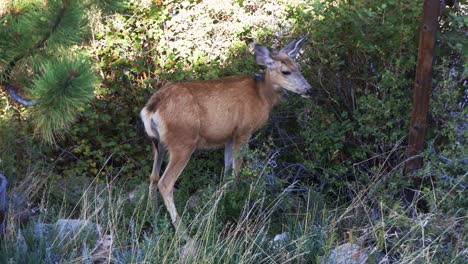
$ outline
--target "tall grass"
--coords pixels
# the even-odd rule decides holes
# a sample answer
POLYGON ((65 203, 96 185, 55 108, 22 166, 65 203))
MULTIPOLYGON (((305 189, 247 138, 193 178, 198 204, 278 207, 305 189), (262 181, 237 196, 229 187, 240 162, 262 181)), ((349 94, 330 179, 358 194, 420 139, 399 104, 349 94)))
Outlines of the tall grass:
MULTIPOLYGON (((300 199, 290 192, 290 186, 274 197, 266 192, 258 192, 264 187, 261 175, 249 184, 241 205, 241 212, 237 218, 227 221, 220 215, 222 204, 230 192, 236 192, 230 181, 205 190, 208 194, 202 201, 202 205, 195 211, 187 206, 181 210, 181 216, 193 243, 188 244, 177 236, 163 205, 156 209, 148 197, 148 185, 144 184, 130 196, 115 184, 119 173, 109 178, 104 185, 92 183, 84 190, 75 208, 66 208, 65 195, 62 202, 51 201, 51 190, 37 174, 45 175, 43 171, 32 170, 27 184, 19 186, 10 193, 16 193, 21 190, 27 197, 38 197, 40 215, 25 225, 17 225, 11 219, 8 231, 1 244, 0 263, 92 263, 96 261, 106 263, 318 263, 341 245, 347 243, 358 245, 361 253, 366 255, 368 263, 461 263, 467 260, 466 234, 466 216, 457 212, 442 214, 440 206, 450 193, 432 205, 431 214, 414 213, 399 203, 395 203, 390 207, 383 196, 374 195, 374 190, 381 189, 383 175, 372 175, 374 180, 366 186, 351 187, 355 194, 346 206, 331 207, 324 204, 322 194, 311 190, 300 199), (84 224, 78 232, 61 233, 59 229, 51 229, 41 236, 37 234, 41 223, 53 223, 58 219, 83 219, 102 227, 94 236, 84 224), (278 212, 284 216, 281 235, 271 226, 278 225, 278 212), (295 202, 293 207, 285 211, 284 204, 295 202)), ((461 179, 454 184, 453 191, 466 180, 461 179)))

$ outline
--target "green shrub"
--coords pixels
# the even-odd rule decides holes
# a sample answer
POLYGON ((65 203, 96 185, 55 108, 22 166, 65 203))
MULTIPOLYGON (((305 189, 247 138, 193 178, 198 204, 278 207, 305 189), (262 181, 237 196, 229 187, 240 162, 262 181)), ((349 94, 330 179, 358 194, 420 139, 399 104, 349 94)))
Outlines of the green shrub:
MULTIPOLYGON (((310 34, 299 60, 302 72, 317 92, 312 101, 286 95, 281 105, 274 110, 269 124, 255 135, 247 149, 240 182, 234 189, 230 178, 223 178, 223 150, 196 153, 180 177, 175 196, 177 208, 193 236, 200 240, 203 252, 194 258, 200 262, 281 262, 314 263, 342 243, 355 243, 371 253, 373 259, 378 260, 385 256, 391 261, 440 262, 461 259, 466 243, 464 221, 467 201, 464 195, 466 183, 466 88, 466 56, 463 52, 466 7, 458 5, 442 14, 434 64, 434 92, 432 96, 424 168, 418 173, 423 179, 420 196, 428 202, 430 209, 426 215, 403 206, 400 190, 411 183, 403 173, 405 142, 409 126, 422 1, 389 1, 382 3, 367 1, 306 1, 293 4, 262 1, 221 1, 219 6, 203 1, 142 2, 129 0, 114 14, 104 15, 98 9, 90 13, 92 38, 78 49, 97 62, 102 83, 94 92, 95 97, 87 107, 79 110, 81 115, 55 148, 43 145, 32 137, 33 126, 25 120, 25 108, 9 103, 6 93, 0 92, 1 171, 18 179, 27 176, 46 178, 49 183, 30 195, 34 204, 42 203, 49 213, 44 219, 52 221, 59 216, 72 216, 100 221, 115 235, 115 258, 122 262, 174 262, 180 260, 180 248, 184 242, 174 238, 174 231, 162 202, 156 215, 148 200, 147 183, 152 164, 151 147, 139 118, 139 112, 151 94, 167 81, 216 78, 236 74, 249 74, 258 70, 248 45, 253 40, 275 48, 304 33, 310 34), (284 244, 270 243, 272 236, 285 232, 290 233, 284 244), (98 192, 92 195, 85 187, 90 181, 98 192)), ((43 258, 43 246, 39 251, 27 253, 30 258, 43 258)), ((8 242, 16 238, 10 234, 8 242)))

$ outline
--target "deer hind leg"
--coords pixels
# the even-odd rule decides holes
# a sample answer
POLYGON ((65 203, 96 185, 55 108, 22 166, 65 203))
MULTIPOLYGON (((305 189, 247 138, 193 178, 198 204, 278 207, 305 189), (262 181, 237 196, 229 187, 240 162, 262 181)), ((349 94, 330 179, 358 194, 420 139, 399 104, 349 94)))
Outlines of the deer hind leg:
POLYGON ((177 179, 180 175, 187 164, 190 158, 194 148, 190 147, 191 148, 178 148, 176 151, 169 149, 169 162, 161 179, 159 180, 158 185, 159 190, 164 200, 167 209, 171 217, 172 222, 175 227, 177 232, 186 240, 189 240, 188 236, 185 231, 185 228, 181 222, 177 212, 173 197, 174 185, 177 179))
POLYGON ((150 177, 150 191, 155 191, 157 187, 157 184, 160 178, 160 171, 161 167, 165 154, 165 150, 161 145, 158 140, 154 139, 152 145, 154 156, 154 158, 152 170, 150 177))
POLYGON ((149 197, 153 196, 154 194, 154 205, 156 209, 159 207, 157 191, 157 185, 160 178, 160 173, 161 167, 165 154, 165 150, 157 139, 153 139, 152 146, 153 148, 154 158, 152 170, 150 177, 150 190, 149 188, 150 193, 149 197))

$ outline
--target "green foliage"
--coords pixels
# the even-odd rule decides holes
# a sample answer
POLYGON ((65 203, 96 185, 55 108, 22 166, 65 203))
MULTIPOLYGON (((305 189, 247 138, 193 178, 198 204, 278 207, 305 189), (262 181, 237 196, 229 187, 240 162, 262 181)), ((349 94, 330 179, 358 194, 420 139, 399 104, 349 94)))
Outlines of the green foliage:
MULTIPOLYGON (((305 144, 301 149, 303 159, 302 163, 307 164, 310 170, 320 175, 320 180, 335 197, 349 192, 349 180, 366 185, 374 172, 390 172, 401 167, 404 155, 404 140, 408 132, 411 110, 412 94, 422 2, 406 1, 388 1, 383 4, 370 4, 366 2, 355 2, 313 1, 308 5, 301 5, 291 10, 291 17, 302 26, 301 30, 310 31, 309 46, 305 46, 304 61, 307 67, 303 68, 306 76, 311 76, 310 83, 317 89, 316 102, 299 107, 299 128, 305 144)), ((460 28, 460 19, 455 16, 448 19, 457 22, 450 26, 446 23, 442 35, 448 34, 454 37, 451 41, 463 41, 456 28, 460 28)), ((449 49, 439 56, 450 57, 456 49, 449 49)), ((407 185, 406 179, 401 179, 400 185, 407 185)), ((442 41, 438 45, 445 47, 446 43, 442 41)), ((460 100, 460 94, 452 99, 460 100)))
POLYGON ((464 213, 468 202, 467 198, 463 194, 463 189, 467 182, 466 165, 467 160, 466 156, 468 135, 466 118, 468 113, 466 107, 466 89, 463 87, 464 65, 460 65, 458 57, 454 61, 444 57, 435 67, 434 71, 439 79, 434 90, 430 107, 431 113, 432 124, 435 128, 428 137, 429 138, 428 147, 424 155, 426 162, 421 174, 426 180, 435 181, 440 188, 432 189, 427 187, 425 191, 432 207, 441 207, 445 211, 455 212, 459 208, 465 208, 459 213, 464 213))
POLYGON ((42 74, 34 79, 30 92, 39 101, 38 105, 31 109, 37 131, 41 133, 42 137, 49 142, 54 142, 54 136, 59 135, 75 121, 78 112, 82 112, 93 98, 93 93, 96 81, 96 77, 94 73, 92 64, 86 59, 78 57, 76 58, 65 57, 60 59, 55 59, 43 63, 41 70, 42 74))
MULTIPOLYGON (((410 115, 422 2, 389 0, 382 4, 369 1, 305 1, 294 4, 259 1, 221 1, 216 5, 203 1, 144 2, 131 0, 116 6, 117 13, 111 13, 90 2, 69 2, 78 7, 39 49, 32 49, 50 29, 62 2, 53 0, 48 10, 36 1, 15 2, 18 12, 10 11, 1 18, 0 45, 0 55, 0 69, 3 73, 15 57, 22 57, 12 71, 12 80, 30 88, 29 94, 41 102, 29 110, 10 104, 7 94, 0 92, 0 158, 0 170, 17 179, 29 175, 49 178, 47 197, 47 220, 70 216, 101 221, 115 236, 113 257, 122 262, 148 262, 171 263, 179 260, 182 242, 175 238, 169 216, 161 202, 156 216, 148 198, 147 183, 152 163, 151 147, 139 118, 139 112, 149 97, 166 81, 218 78, 227 75, 252 73, 258 70, 248 45, 251 39, 277 49, 292 39, 306 32, 310 34, 299 60, 303 74, 317 91, 312 102, 290 94, 272 114, 272 122, 253 138, 247 151, 241 177, 236 187, 223 176, 222 151, 196 152, 180 178, 175 193, 176 204, 192 236, 201 242, 202 254, 196 256, 194 263, 285 262, 316 263, 343 242, 355 243, 372 252, 372 258, 377 261, 384 256, 394 262, 442 262, 460 258, 466 243, 462 221, 466 218, 466 132, 465 88, 466 64, 463 8, 459 5, 443 13, 434 62, 434 92, 432 97, 424 168, 419 172, 422 178, 421 197, 429 203, 429 211, 426 215, 402 206, 401 189, 411 184, 402 171, 410 115), (30 137, 33 123, 41 131, 67 132, 53 150, 30 137), (275 234, 289 232, 284 243, 271 243, 275 234), (99 86, 95 87, 96 78, 92 71, 96 67, 102 78, 99 86), (92 195, 83 183, 93 182, 93 190, 101 189, 92 195), (46 27, 34 32, 27 28, 28 24, 46 27), (23 38, 14 38, 21 28, 23 38), (83 56, 69 56, 70 50, 83 56), (43 21, 32 15, 44 15, 43 21), (291 163, 300 169, 290 170, 291 163), (24 121, 31 116, 34 123, 24 121)), ((31 200, 38 204, 45 192, 42 187, 31 200)), ((44 257, 40 251, 26 254, 39 259, 44 257)), ((114 2, 106 1, 105 6, 114 6, 114 2)))
MULTIPOLYGON (((67 140, 59 144, 64 148, 68 148, 73 156, 66 155, 60 159, 63 164, 60 168, 60 172, 68 176, 79 175, 96 175, 110 156, 109 164, 128 178, 136 177, 141 180, 146 178, 151 168, 151 150, 138 117, 141 108, 154 90, 161 82, 195 78, 208 79, 239 73, 251 73, 258 69, 255 65, 253 57, 246 44, 240 41, 246 34, 235 35, 234 41, 217 41, 223 47, 220 51, 207 46, 205 52, 218 52, 214 58, 201 58, 191 50, 189 57, 175 56, 183 47, 169 43, 174 51, 170 53, 158 42, 169 38, 169 34, 175 34, 172 30, 192 45, 199 45, 188 40, 193 37, 190 32, 182 31, 183 27, 193 27, 188 20, 183 26, 178 27, 174 24, 171 29, 165 28, 163 22, 171 18, 170 13, 178 4, 164 6, 154 5, 146 7, 130 0, 125 9, 131 16, 117 14, 102 19, 98 26, 100 30, 96 32, 93 52, 99 60, 99 66, 104 78, 102 86, 96 89, 94 103, 82 112, 78 123, 69 129, 67 140), (140 146, 145 146, 143 151, 140 146)), ((205 160, 219 160, 219 153, 207 153, 193 160, 182 177, 187 179, 187 188, 180 197, 186 198, 201 186, 206 186, 212 175, 207 174, 207 169, 218 175, 222 169, 222 162, 209 162, 205 160)), ((225 24, 234 19, 247 16, 251 19, 260 14, 255 23, 266 23, 265 20, 270 18, 264 14, 265 10, 250 11, 246 8, 226 18, 225 24)), ((221 39, 234 37, 229 31, 216 32, 221 39)), ((103 180, 106 172, 102 170, 99 181, 103 180)), ((201 8, 197 6, 197 12, 202 12, 201 8)), ((204 41, 210 41, 207 35, 204 41)), ((245 24, 249 21, 239 21, 245 24)), ((106 170, 111 170, 107 165, 106 170)))
POLYGON ((34 68, 33 61, 29 61, 31 55, 49 56, 56 52, 60 52, 65 47, 77 44, 82 41, 86 31, 86 21, 83 6, 80 1, 67 1, 55 0, 47 1, 47 6, 45 6, 38 1, 15 2, 8 8, 12 10, 1 17, 2 25, 0 47, 1 54, 0 61, 0 70, 4 73, 2 82, 16 76, 10 76, 10 72, 3 72, 13 65, 8 65, 11 63, 20 63, 34 68))
POLYGON ((97 83, 93 67, 88 58, 69 55, 72 53, 64 51, 80 43, 86 36, 88 29, 84 3, 80 1, 71 1, 53 0, 42 4, 38 1, 14 1, 2 11, 6 13, 2 18, 2 25, 0 48, 2 55, 0 59, 0 84, 13 83, 17 86, 23 86, 30 87, 29 94, 39 103, 32 109, 36 132, 47 142, 55 142, 55 137, 61 135, 71 124, 94 96, 93 91, 97 83))

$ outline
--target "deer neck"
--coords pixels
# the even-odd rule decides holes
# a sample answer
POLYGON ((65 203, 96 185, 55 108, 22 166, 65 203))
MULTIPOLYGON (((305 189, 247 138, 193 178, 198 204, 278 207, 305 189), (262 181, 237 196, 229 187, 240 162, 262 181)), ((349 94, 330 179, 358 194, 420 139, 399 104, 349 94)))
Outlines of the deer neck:
POLYGON ((267 71, 264 76, 263 80, 262 80, 258 78, 256 80, 260 98, 271 108, 279 103, 281 99, 282 95, 282 88, 280 87, 275 87, 275 86, 271 81, 269 72, 267 71))

